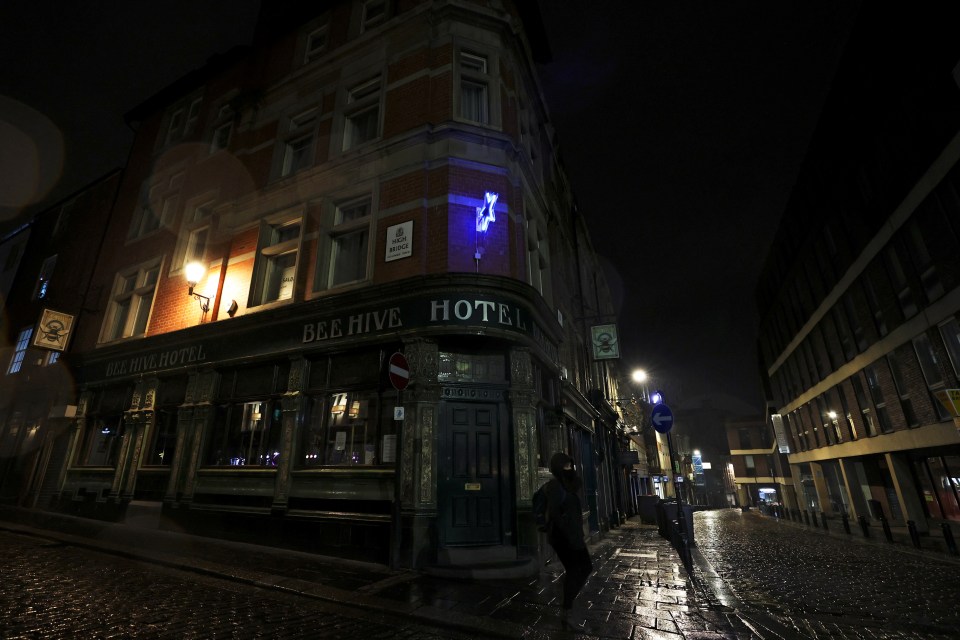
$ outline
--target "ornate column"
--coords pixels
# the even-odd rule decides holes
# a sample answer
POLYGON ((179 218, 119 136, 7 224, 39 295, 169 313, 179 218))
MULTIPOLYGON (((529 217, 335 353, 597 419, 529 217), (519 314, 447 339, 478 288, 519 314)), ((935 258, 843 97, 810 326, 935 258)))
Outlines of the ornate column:
POLYGON ((516 485, 516 504, 529 508, 531 498, 537 487, 537 467, 536 463, 538 446, 536 428, 536 391, 534 387, 532 358, 528 349, 514 346, 510 351, 511 388, 509 394, 515 446, 514 461, 517 474, 516 485))
POLYGON ((119 497, 124 500, 131 500, 133 496, 144 445, 145 437, 155 426, 155 402, 159 379, 152 377, 137 384, 130 410, 126 414, 125 418, 130 420, 130 428, 125 436, 130 438, 130 443, 127 454, 123 458, 125 464, 119 497))
POLYGON ((412 420, 405 420, 402 429, 402 451, 398 466, 400 474, 400 497, 404 507, 418 509, 436 509, 437 480, 436 475, 437 455, 436 448, 440 386, 438 382, 439 366, 439 351, 436 343, 422 339, 416 339, 405 343, 404 350, 410 369, 410 383, 407 393, 413 396, 412 401, 404 403, 412 409, 412 420))
POLYGON ((204 431, 213 418, 214 408, 212 402, 220 377, 215 371, 200 371, 189 374, 184 404, 178 409, 177 438, 168 486, 164 501, 169 503, 177 501, 190 502, 195 488, 196 472, 199 465, 204 431))
POLYGON ((292 460, 295 448, 294 443, 295 437, 300 431, 299 426, 302 422, 304 397, 302 392, 305 364, 305 360, 301 357, 292 358, 288 379, 287 391, 281 400, 282 410, 282 416, 279 463, 277 469, 272 511, 281 513, 287 510, 291 480, 292 460))

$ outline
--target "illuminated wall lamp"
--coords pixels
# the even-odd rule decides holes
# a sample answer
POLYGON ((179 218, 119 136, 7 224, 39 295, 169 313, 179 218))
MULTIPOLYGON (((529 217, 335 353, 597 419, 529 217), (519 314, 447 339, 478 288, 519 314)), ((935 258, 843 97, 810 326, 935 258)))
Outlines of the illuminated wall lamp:
POLYGON ((204 313, 209 312, 210 298, 201 294, 194 292, 194 288, 203 277, 206 271, 204 267, 201 263, 194 261, 186 265, 184 270, 188 287, 188 294, 198 300, 201 308, 204 313))

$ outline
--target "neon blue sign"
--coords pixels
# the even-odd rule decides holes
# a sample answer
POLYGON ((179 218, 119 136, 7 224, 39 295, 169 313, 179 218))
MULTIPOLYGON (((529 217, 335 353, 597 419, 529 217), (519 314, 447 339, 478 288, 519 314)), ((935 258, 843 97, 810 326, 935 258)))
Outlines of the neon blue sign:
POLYGON ((495 207, 498 197, 498 193, 486 192, 484 198, 484 206, 476 208, 477 217, 476 220, 476 231, 486 233, 490 223, 496 220, 495 207))

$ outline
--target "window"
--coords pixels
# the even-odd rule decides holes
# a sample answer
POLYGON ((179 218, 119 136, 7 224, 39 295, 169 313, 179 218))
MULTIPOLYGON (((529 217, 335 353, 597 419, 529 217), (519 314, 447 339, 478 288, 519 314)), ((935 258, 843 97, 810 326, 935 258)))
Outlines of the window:
POLYGON ((282 421, 282 410, 280 395, 286 388, 289 374, 289 363, 281 365, 268 364, 227 371, 222 374, 215 416, 210 435, 207 440, 204 461, 207 466, 245 466, 276 467, 280 458, 280 441, 282 421))
POLYGON ((864 391, 862 383, 859 374, 856 374, 850 378, 859 407, 862 415, 863 421, 867 429, 867 435, 872 437, 877 435, 877 429, 872 415, 870 403, 864 391))
POLYGON ((320 465, 367 466, 395 463, 396 439, 391 403, 380 398, 376 392, 369 390, 356 390, 335 392, 313 397, 311 401, 311 411, 301 444, 298 463, 299 467, 311 467, 320 465))
POLYGON ((184 121, 184 110, 181 108, 177 108, 172 114, 169 121, 165 142, 169 144, 181 138, 183 133, 182 128, 184 121))
POLYGON ((20 371, 26 354, 33 331, 33 326, 24 328, 19 332, 15 346, 13 355, 7 369, 7 375, 12 374, 20 371))
POLYGON ((960 379, 960 325, 956 318, 951 318, 939 326, 939 329, 951 361, 954 373, 960 379))
POLYGON ((67 228, 74 209, 76 205, 76 198, 62 205, 55 224, 53 235, 57 235, 63 232, 67 228))
POLYGON ((211 153, 221 150, 227 149, 229 145, 232 133, 233 123, 231 122, 227 122, 217 126, 214 130, 211 146, 211 153))
POLYGON ((178 407, 184 403, 188 378, 184 375, 160 380, 155 392, 155 419, 146 441, 143 464, 154 466, 171 466, 175 451, 177 433, 178 407))
POLYGON ((846 361, 850 361, 857 353, 855 343, 849 327, 847 317, 840 305, 836 305, 831 308, 833 322, 846 361))
POLYGON ((117 274, 101 336, 101 343, 129 337, 144 335, 151 310, 157 281, 160 269, 159 261, 153 261, 117 274))
POLYGON ((927 299, 930 303, 942 297, 945 291, 932 258, 920 226, 915 218, 911 218, 906 224, 904 230, 911 257, 920 274, 921 282, 927 299))
POLYGON ((77 464, 84 466, 112 467, 116 465, 124 432, 123 414, 129 407, 133 389, 126 387, 111 387, 98 392, 89 402, 85 429, 77 457, 77 464))
POLYGON ((864 368, 864 374, 871 394, 880 428, 883 433, 889 433, 894 430, 890 421, 882 389, 880 383, 877 370, 875 366, 871 365, 864 368))
POLYGON ((530 283, 549 303, 552 298, 550 287, 549 254, 549 245, 545 236, 545 228, 541 221, 528 213, 526 221, 527 233, 527 256, 528 278, 530 283))
POLYGON ((887 335, 888 329, 884 315, 883 309, 869 273, 864 273, 861 282, 864 293, 869 307, 874 320, 874 324, 880 336, 882 337, 887 335))
POLYGON ((943 376, 941 372, 937 355, 929 338, 926 334, 922 334, 913 340, 914 347, 924 377, 930 393, 930 399, 936 411, 939 421, 946 421, 951 417, 947 410, 935 396, 935 392, 945 387, 943 376))
POLYGON ((144 188, 140 204, 132 219, 131 226, 128 236, 129 239, 136 239, 147 235, 157 230, 162 226, 169 227, 174 221, 179 193, 179 189, 183 179, 183 173, 173 175, 169 179, 156 182, 144 188))
POLYGON ((919 421, 913 408, 908 386, 907 386, 902 372, 902 368, 899 357, 895 351, 891 351, 887 356, 887 360, 905 419, 908 426, 912 427, 918 425, 919 421))
POLYGON ((328 30, 326 25, 325 25, 309 33, 306 39, 305 56, 304 63, 309 63, 317 59, 326 51, 328 30))
POLYGON ((314 109, 291 118, 289 126, 289 135, 283 146, 283 155, 280 172, 282 176, 288 176, 308 167, 313 163, 313 152, 315 141, 315 129, 318 119, 318 110, 314 109))
POLYGON ((918 307, 914 296, 895 245, 892 244, 887 247, 884 255, 889 275, 900 304, 901 309, 905 318, 912 318, 918 311, 918 307))
POLYGON ((750 429, 746 428, 739 428, 738 432, 740 444, 740 448, 745 449, 753 449, 752 442, 751 433, 750 429))
POLYGON ((34 299, 39 300, 46 298, 49 292, 49 286, 53 271, 57 261, 57 255, 53 255, 45 259, 40 270, 34 292, 34 299))
POLYGON ((486 57, 476 54, 463 51, 459 55, 460 85, 460 116, 467 120, 485 124, 489 124, 489 103, 488 88, 489 84, 488 71, 488 61, 486 57))
POLYGON ((337 206, 334 215, 333 225, 329 233, 329 257, 326 287, 331 288, 365 280, 367 276, 372 217, 371 202, 368 198, 348 202, 337 206))
POLYGON ((202 98, 195 98, 191 103, 188 110, 186 121, 184 125, 184 136, 191 134, 196 128, 196 124, 199 118, 200 113, 200 109, 202 102, 202 98))
POLYGON ((348 150, 375 139, 379 136, 380 110, 380 94, 381 84, 380 77, 378 76, 352 87, 347 93, 347 105, 345 109, 345 119, 343 145, 343 150, 348 150))
POLYGON ((251 305, 263 304, 293 298, 301 231, 301 219, 297 219, 262 225, 258 255, 257 273, 253 298, 251 305))
POLYGON ((388 11, 387 0, 367 0, 362 4, 361 32, 365 32, 386 21, 388 11))

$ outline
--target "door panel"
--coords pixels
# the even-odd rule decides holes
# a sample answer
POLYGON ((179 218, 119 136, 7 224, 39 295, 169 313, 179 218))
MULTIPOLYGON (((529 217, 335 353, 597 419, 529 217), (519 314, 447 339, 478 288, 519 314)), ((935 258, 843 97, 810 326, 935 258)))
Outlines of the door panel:
POLYGON ((501 465, 499 448, 500 438, 496 405, 464 403, 449 403, 445 412, 445 419, 439 493, 441 529, 444 543, 450 545, 498 544, 501 538, 500 525, 500 499, 501 465))

